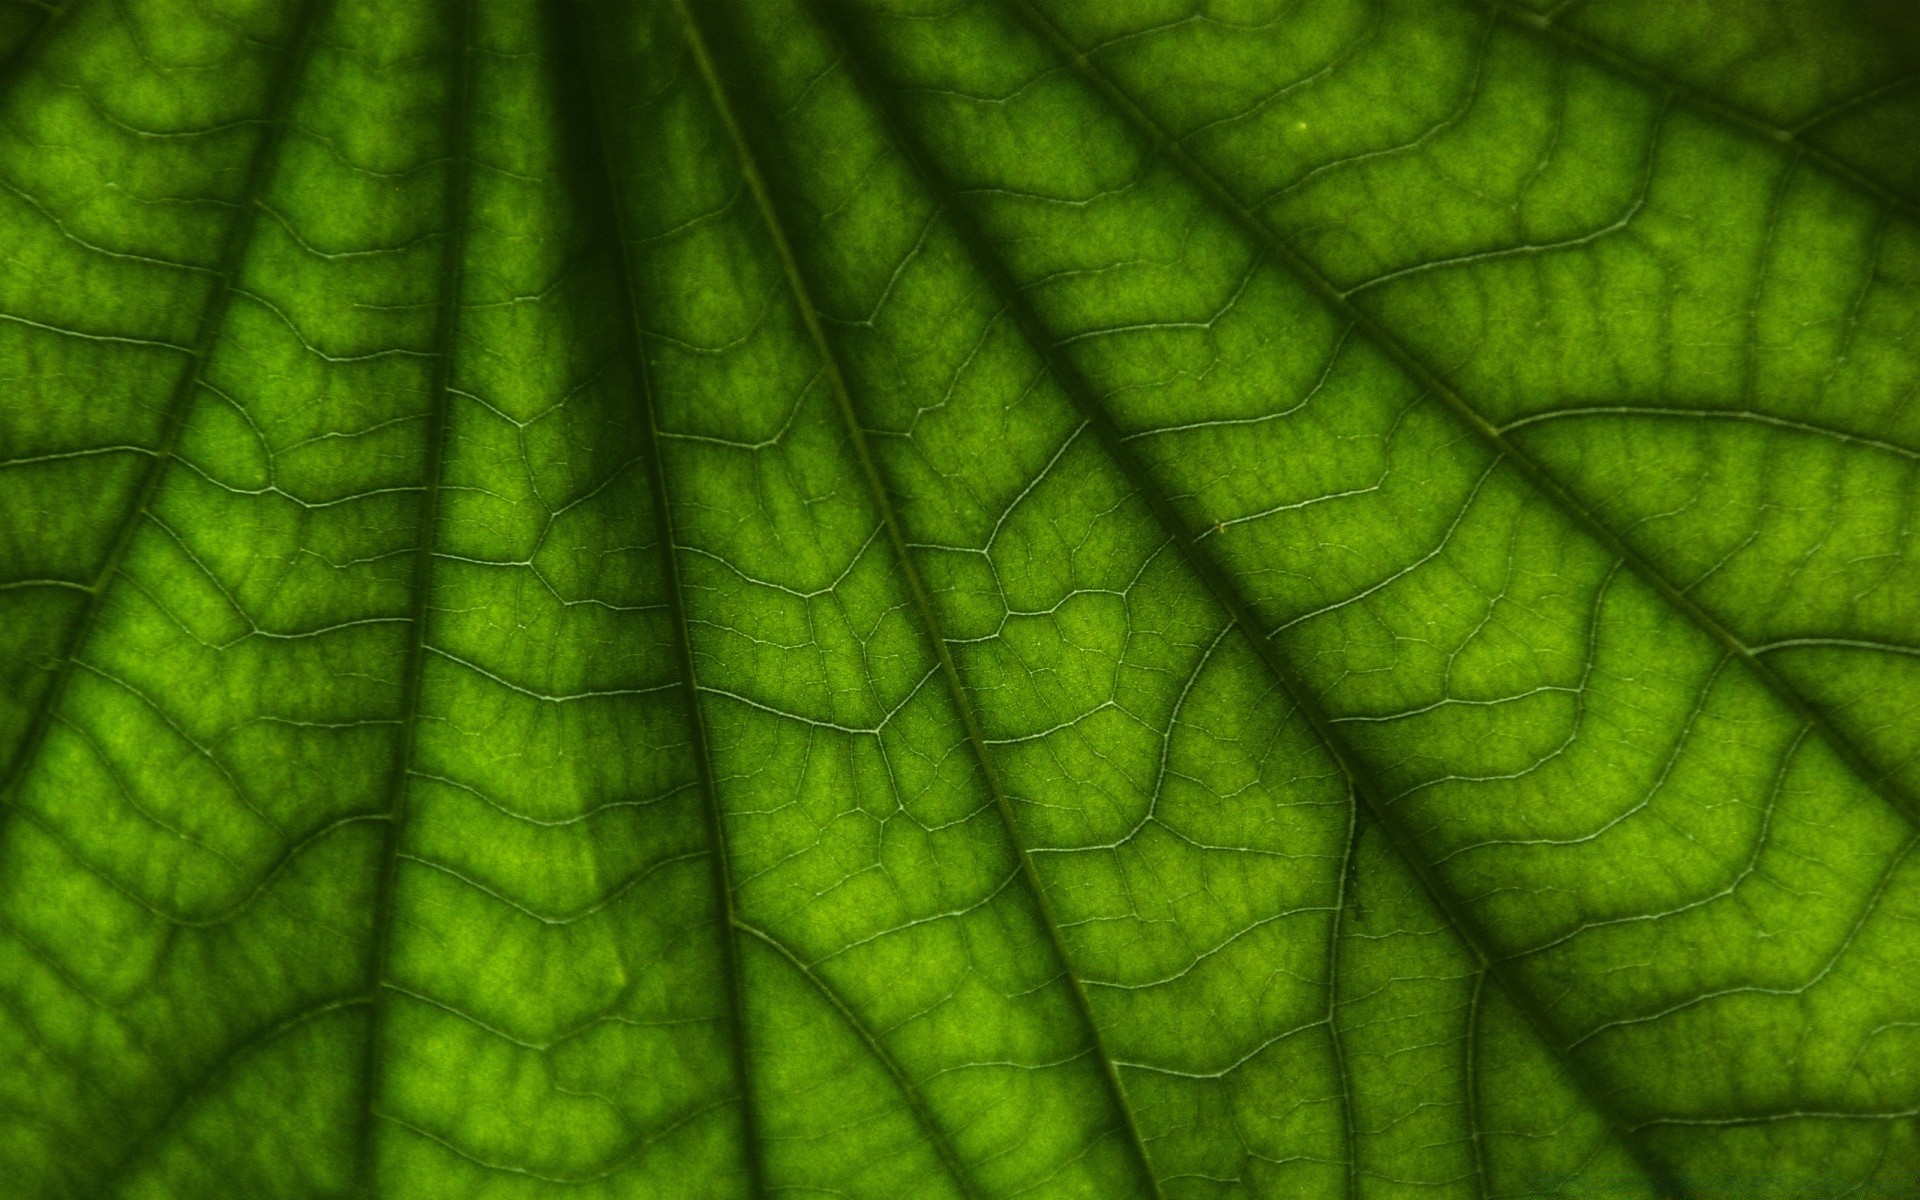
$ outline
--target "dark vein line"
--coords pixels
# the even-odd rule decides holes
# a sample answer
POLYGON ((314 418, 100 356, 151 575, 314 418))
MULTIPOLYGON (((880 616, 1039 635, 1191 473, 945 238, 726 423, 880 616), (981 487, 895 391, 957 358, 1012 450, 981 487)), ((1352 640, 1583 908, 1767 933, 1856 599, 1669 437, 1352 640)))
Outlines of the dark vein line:
POLYGON ((634 392, 680 684, 701 796, 713 890, 720 913, 723 987, 730 1025, 731 1066, 740 1100, 743 1163, 752 1197, 766 1196, 765 1155, 748 1052, 749 1016, 746 1007, 739 931, 746 928, 738 919, 726 829, 719 802, 709 735, 701 704, 676 537, 660 446, 659 425, 635 284, 636 273, 626 209, 610 143, 612 101, 587 41, 577 6, 562 4, 548 7, 556 21, 561 60, 570 64, 580 94, 575 97, 577 131, 597 184, 596 204, 612 242, 614 288, 624 320, 620 322, 622 349, 634 372, 634 392))
MULTIPOLYGON (((1495 942, 1474 914, 1442 883, 1437 871, 1418 851, 1419 842, 1306 685, 1267 635, 1234 581, 1188 529, 1165 490, 1136 457, 1089 383, 1078 371, 1048 351, 1054 339, 1009 270, 991 250, 985 234, 957 204, 941 200, 949 222, 975 264, 996 291, 1021 330, 1095 432, 1109 456, 1180 549, 1186 561, 1245 635, 1258 657, 1290 697, 1352 785, 1355 794, 1435 905, 1445 914, 1482 969, 1501 984, 1543 1045, 1548 1046, 1648 1178, 1672 1197, 1686 1194, 1627 1133, 1627 1125, 1614 1110, 1605 1088, 1559 1040, 1545 1014, 1509 972, 1495 942)), ((896 145, 916 168, 936 200, 957 193, 922 143, 895 116, 891 106, 879 102, 859 56, 847 54, 850 74, 867 89, 871 107, 890 128, 896 145)), ((848 46, 860 45, 840 21, 832 0, 813 0, 848 46)))
POLYGON ((10 98, 9 94, 24 70, 51 37, 56 27, 61 24, 78 5, 80 0, 62 0, 56 4, 41 6, 41 13, 30 30, 4 59, 0 59, 0 101, 10 98))
POLYGON ((1773 145, 1795 149, 1826 171, 1911 220, 1920 220, 1920 204, 1802 137, 1803 130, 1780 126, 1731 102, 1719 99, 1686 83, 1666 78, 1646 65, 1556 21, 1513 6, 1503 0, 1473 0, 1506 21, 1540 39, 1570 48, 1616 74, 1670 97, 1703 114, 1773 145))
POLYGON ((373 941, 366 989, 370 1002, 360 1073, 361 1094, 355 1176, 361 1195, 377 1196, 376 1117, 384 1080, 385 1057, 382 1044, 386 1022, 397 885, 423 688, 448 425, 452 394, 452 363, 468 237, 468 192, 471 155, 468 104, 471 86, 473 0, 458 0, 450 6, 450 49, 447 126, 449 169, 442 220, 445 231, 438 280, 439 299, 429 400, 424 487, 420 505, 420 537, 414 552, 410 633, 404 664, 400 716, 370 932, 373 941))
POLYGON ((1795 135, 1800 135, 1849 116, 1895 93, 1920 85, 1920 75, 1905 75, 1870 88, 1825 106, 1796 122, 1788 131, 1795 135))
MULTIPOLYGON (((95 1064, 91 1056, 84 1059, 49 1035, 47 1024, 25 1003, 10 992, 0 992, 0 1009, 12 1026, 36 1042, 36 1050, 46 1057, 42 1060, 55 1063, 78 1088, 90 1094, 99 1105, 110 1111, 120 1104, 120 1099, 105 1082, 96 1077, 95 1064)), ((57 1119, 49 1115, 35 1114, 49 1128, 55 1127, 57 1119)), ((30 955, 35 953, 30 947, 25 951, 30 955)))
MULTIPOLYGON (((1762 307, 1769 294, 1769 278, 1774 268, 1776 243, 1782 211, 1793 189, 1795 176, 1803 156, 1797 153, 1789 157, 1769 191, 1762 242, 1758 254, 1758 267, 1748 296, 1745 315, 1746 328, 1742 358, 1740 404, 1746 408, 1754 408, 1754 394, 1759 382, 1762 320, 1762 307)), ((1652 175, 1651 162, 1654 155, 1649 151, 1649 183, 1652 175)))
POLYGON ((782 943, 763 930, 741 922, 737 928, 766 945, 805 979, 829 1004, 885 1068, 902 1094, 911 1112, 927 1134, 937 1155, 957 1185, 967 1197, 976 1198, 980 1195, 968 1176, 957 1152, 925 1100, 924 1095, 887 1048, 832 985, 782 943))
POLYGON ((1877 767, 1812 704, 1713 615, 1668 579, 1645 555, 1627 543, 1535 460, 1516 445, 1369 312, 1351 301, 1314 265, 1234 195, 1214 173, 1188 153, 1164 127, 1081 51, 1029 0, 1006 0, 1041 38, 1164 159, 1333 310, 1362 331, 1370 341, 1520 474, 1534 490, 1550 501, 1690 621, 1744 663, 1795 715, 1812 724, 1834 751, 1871 790, 1914 827, 1920 828, 1920 803, 1888 772, 1877 767))
POLYGON ((17 801, 17 792, 42 749, 80 655, 104 611, 106 595, 159 491, 167 467, 171 464, 235 290, 261 200, 273 175, 293 98, 311 50, 319 0, 303 0, 296 14, 279 81, 270 99, 260 143, 254 150, 238 199, 239 208, 222 250, 212 291, 205 304, 186 362, 165 405, 161 434, 98 570, 84 588, 87 598, 62 647, 59 663, 0 787, 0 822, 17 801))
POLYGON ((117 1195, 119 1185, 150 1151, 161 1145, 164 1139, 188 1117, 194 1103, 212 1094, 215 1087, 241 1065, 244 1060, 311 1022, 338 1012, 370 1004, 368 996, 358 994, 326 1000, 259 1029, 228 1047, 172 1096, 164 1113, 150 1127, 135 1137, 104 1171, 92 1194, 105 1198, 117 1195))
POLYGON ((685 28, 686 40, 738 156, 739 164, 781 263, 799 313, 816 348, 839 409, 851 447, 886 532, 901 574, 940 666, 940 670, 1040 918, 1098 1058, 1131 1154, 1135 1157, 1149 1195, 1161 1200, 1162 1192, 1117 1067, 1098 1024, 1083 983, 1073 966, 1050 902, 1019 833, 1014 812, 989 755, 973 703, 955 663, 929 593, 914 564, 902 526, 871 450, 836 353, 827 337, 809 287, 749 141, 733 109, 703 35, 686 0, 672 0, 685 28))

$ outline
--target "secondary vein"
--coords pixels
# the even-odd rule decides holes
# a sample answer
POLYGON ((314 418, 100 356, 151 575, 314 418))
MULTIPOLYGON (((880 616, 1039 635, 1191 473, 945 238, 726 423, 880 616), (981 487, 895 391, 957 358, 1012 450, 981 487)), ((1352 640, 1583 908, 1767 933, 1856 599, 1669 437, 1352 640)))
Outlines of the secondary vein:
POLYGON ((754 926, 742 923, 739 928, 765 945, 804 978, 828 1003, 882 1065, 906 1099, 906 1103, 932 1143, 937 1156, 965 1195, 973 1199, 980 1195, 965 1172, 957 1152, 929 1108, 921 1091, 884 1044, 859 1016, 841 994, 818 972, 772 935, 754 926))
MULTIPOLYGON (((1418 850, 1418 843, 1352 747, 1255 618, 1251 604, 1179 516, 1169 495, 1134 453, 1085 378, 1048 350, 1053 340, 1029 300, 968 215, 946 199, 956 192, 925 148, 885 104, 871 104, 888 126, 894 141, 939 202, 973 262, 993 286, 1008 311, 1093 430, 1114 465, 1133 486, 1229 619, 1241 628, 1259 659, 1302 713, 1350 783, 1360 808, 1384 833, 1432 901, 1445 914, 1482 969, 1502 984, 1543 1045, 1547 1045, 1651 1180, 1671 1179, 1627 1133, 1627 1126, 1607 1100, 1607 1092, 1564 1047, 1543 1014, 1506 968, 1493 940, 1472 913, 1455 898, 1418 850)), ((845 46, 857 44, 824 0, 815 1, 845 46)), ((870 94, 876 85, 862 68, 860 55, 845 54, 854 77, 870 94)))
POLYGON ((574 6, 558 5, 549 10, 563 23, 560 33, 564 56, 576 65, 586 94, 579 100, 584 152, 590 157, 613 246, 614 284, 625 320, 620 323, 623 349, 634 371, 638 421, 673 638, 674 651, 702 803, 712 883, 721 918, 723 988, 730 1026, 731 1066, 740 1099, 744 1164, 751 1196, 766 1196, 765 1159, 747 1045, 749 1022, 743 989, 740 935, 745 926, 738 919, 725 824, 718 797, 709 734, 703 715, 687 614, 686 591, 679 569, 679 550, 666 483, 659 427, 634 282, 636 278, 625 206, 609 143, 610 101, 574 6))
POLYGON ((439 309, 435 331, 419 538, 414 553, 410 634, 403 669, 400 721, 379 861, 366 992, 370 1007, 361 1071, 362 1092, 356 1177, 364 1195, 376 1195, 375 1124, 384 1075, 383 1040, 387 1010, 397 881, 417 735, 426 658, 449 412, 452 398, 452 369, 468 231, 467 194, 471 158, 468 105, 471 82, 471 0, 458 0, 452 5, 448 135, 450 162, 443 216, 445 236, 439 269, 439 309))
POLYGON ((1113 1056, 1107 1047, 1081 979, 1075 970, 1047 895, 1019 833, 1012 807, 995 769, 970 696, 956 666, 929 593, 916 568, 901 523, 871 450, 838 358, 827 337, 809 287, 752 148, 729 99, 705 39, 685 0, 673 0, 697 65, 739 159, 741 170, 778 256, 799 313, 823 365, 853 451, 967 737, 1053 950, 1062 965, 1078 1012, 1085 1023, 1123 1127, 1126 1141, 1150 1196, 1161 1200, 1161 1190, 1113 1056))
POLYGON ((1914 827, 1920 828, 1920 801, 1887 772, 1877 767, 1810 702, 1713 614, 1665 576, 1649 558, 1618 535, 1530 455, 1525 452, 1369 312, 1340 291, 1311 261, 1264 221, 1080 49, 1030 0, 1006 0, 1038 36, 1197 190, 1345 320, 1350 322, 1410 377, 1511 466, 1537 492, 1660 595, 1665 602, 1745 664, 1783 704, 1818 730, 1822 738, 1870 789, 1914 827))
POLYGON ((188 358, 166 403, 159 442, 151 449, 129 505, 98 569, 83 589, 88 596, 63 645, 55 671, 0 788, 0 804, 10 808, 30 768, 38 758, 79 658, 104 610, 106 598, 174 456, 233 295, 259 209, 259 203, 271 181, 288 121, 287 115, 312 48, 320 0, 304 0, 295 15, 290 46, 270 101, 261 139, 252 156, 237 202, 239 208, 222 250, 213 285, 187 353, 188 358))
POLYGON ((1801 136, 1818 121, 1792 128, 1778 125, 1736 104, 1679 81, 1667 78, 1643 63, 1541 14, 1516 7, 1504 0, 1474 0, 1504 20, 1537 37, 1573 51, 1615 73, 1667 95, 1722 124, 1798 152, 1830 174, 1911 220, 1920 220, 1920 205, 1801 136))

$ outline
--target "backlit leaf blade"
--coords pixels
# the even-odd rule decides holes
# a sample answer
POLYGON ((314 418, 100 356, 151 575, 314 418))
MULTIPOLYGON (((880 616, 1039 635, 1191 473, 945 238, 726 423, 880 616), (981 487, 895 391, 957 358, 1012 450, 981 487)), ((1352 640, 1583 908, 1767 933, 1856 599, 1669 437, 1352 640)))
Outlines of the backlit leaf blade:
POLYGON ((1070 1195, 1908 1195, 1918 1172, 1911 969, 1915 931, 1914 227, 1901 18, 1862 7, 1283 3, 1227 14, 1144 4, 728 2, 73 6, 15 21, 5 87, 1 609, 0 1041, 10 1062, 0 1160, 29 1196, 1070 1195))

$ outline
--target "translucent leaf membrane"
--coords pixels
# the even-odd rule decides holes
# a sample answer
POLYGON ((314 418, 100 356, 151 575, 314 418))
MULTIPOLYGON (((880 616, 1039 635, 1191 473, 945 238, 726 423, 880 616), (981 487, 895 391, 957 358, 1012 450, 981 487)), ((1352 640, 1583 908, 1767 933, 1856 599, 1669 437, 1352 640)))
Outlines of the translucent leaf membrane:
POLYGON ((1221 6, 1045 0, 679 0, 626 4, 0 2, 0 1144, 0 1180, 23 1197, 1098 1197, 1911 1196, 1920 1177, 1915 822, 1920 813, 1920 480, 1915 29, 1896 5, 1284 0, 1221 6))

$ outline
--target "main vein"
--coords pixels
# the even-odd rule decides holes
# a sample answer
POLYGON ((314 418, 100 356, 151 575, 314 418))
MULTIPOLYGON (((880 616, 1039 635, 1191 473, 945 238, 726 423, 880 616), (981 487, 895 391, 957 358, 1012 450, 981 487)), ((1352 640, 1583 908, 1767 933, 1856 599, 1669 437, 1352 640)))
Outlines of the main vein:
POLYGON ((730 1025, 731 1065, 740 1098, 744 1164, 752 1196, 766 1195, 764 1156, 747 1046, 748 1019, 743 988, 740 933, 725 825, 718 800, 709 735, 701 707, 676 538, 659 441, 659 428, 634 281, 635 274, 625 205, 610 146, 611 102, 575 6, 559 5, 549 11, 560 14, 563 57, 574 64, 586 91, 577 106, 584 134, 582 151, 590 157, 605 229, 613 242, 614 284, 625 320, 620 323, 624 351, 632 367, 640 433, 653 510, 676 659, 702 801, 713 887, 721 917, 723 987, 730 1025))
POLYGON ((1150 1195, 1160 1200, 1161 1190, 1113 1057, 1107 1047, 1084 987, 1073 965, 1046 892, 1022 840, 1013 810, 988 752, 972 700, 956 666, 929 593, 914 564, 899 517, 872 454, 837 355, 824 330, 808 284, 746 134, 738 120, 707 45, 686 0, 672 0, 685 28, 687 42, 740 161, 741 169, 779 259, 801 317, 820 358, 853 451, 963 727, 1052 948, 1062 967, 1123 1126, 1126 1141, 1150 1195))
MULTIPOLYGON (((875 84, 856 53, 843 56, 901 151, 936 198, 969 255, 1094 432, 1110 459, 1134 488, 1231 621, 1241 628, 1255 653, 1305 717, 1353 787, 1356 803, 1384 833, 1434 904, 1448 917, 1482 970, 1500 982, 1543 1045, 1548 1047, 1651 1180, 1664 1181, 1669 1177, 1627 1133, 1627 1125, 1612 1107, 1605 1089, 1565 1047, 1542 1012, 1515 978, 1477 917, 1451 893, 1420 851, 1417 839, 1314 694, 1263 631, 1248 600, 1179 516, 1169 495, 1131 449, 1087 380, 1048 349, 1054 340, 1027 297, 968 214, 947 199, 957 191, 916 136, 874 94, 875 84)), ((836 15, 829 0, 815 0, 845 46, 860 45, 836 15)))
POLYGON ((384 1037, 398 872, 417 737, 427 649, 449 413, 452 397, 452 370, 468 231, 469 119, 472 0, 456 0, 450 7, 451 37, 447 132, 450 161, 442 221, 445 232, 439 269, 439 306, 434 338, 419 536, 414 553, 409 639, 403 669, 400 721, 379 861, 367 989, 370 1007, 361 1071, 360 1131, 356 1177, 364 1195, 376 1196, 375 1124, 384 1075, 384 1037))
POLYGON ((54 672, 6 777, 0 781, 0 805, 10 805, 43 746, 81 653, 104 611, 107 595, 171 465, 233 296, 263 197, 271 182, 288 122, 288 113, 312 47, 320 0, 303 0, 295 14, 289 50, 270 100, 259 144, 255 147, 237 202, 237 210, 215 270, 215 279, 178 379, 164 406, 161 430, 101 564, 85 588, 87 597, 69 632, 54 672))
POLYGON ((1863 782, 1912 825, 1920 829, 1920 801, 1887 772, 1878 768, 1819 710, 1716 617, 1665 576, 1649 558, 1618 535, 1539 463, 1512 441, 1384 325, 1347 296, 1304 255, 1261 218, 1065 35, 1031 0, 1005 0, 1035 32, 1163 158, 1249 236, 1370 341, 1521 475, 1536 490, 1692 623, 1738 659, 1791 711, 1818 730, 1822 738, 1863 782))

